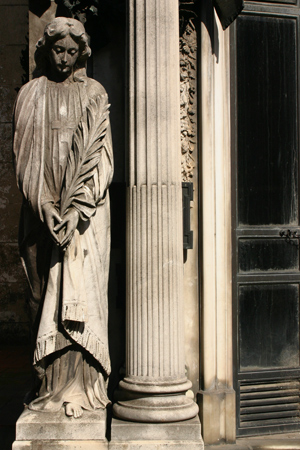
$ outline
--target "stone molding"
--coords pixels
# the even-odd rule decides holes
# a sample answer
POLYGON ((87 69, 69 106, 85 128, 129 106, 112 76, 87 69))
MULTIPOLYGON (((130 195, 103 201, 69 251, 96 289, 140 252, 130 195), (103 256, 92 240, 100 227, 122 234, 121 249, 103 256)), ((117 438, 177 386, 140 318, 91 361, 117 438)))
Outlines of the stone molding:
POLYGON ((201 341, 203 389, 198 396, 202 421, 204 443, 235 442, 235 393, 233 389, 232 344, 232 301, 231 282, 232 278, 231 243, 231 161, 230 128, 230 61, 229 52, 230 42, 228 29, 224 32, 212 8, 203 5, 201 16, 201 116, 202 180, 200 190, 202 198, 203 215, 202 220, 203 275, 202 280, 202 332, 201 341), (211 420, 212 416, 217 417, 216 421, 211 420))

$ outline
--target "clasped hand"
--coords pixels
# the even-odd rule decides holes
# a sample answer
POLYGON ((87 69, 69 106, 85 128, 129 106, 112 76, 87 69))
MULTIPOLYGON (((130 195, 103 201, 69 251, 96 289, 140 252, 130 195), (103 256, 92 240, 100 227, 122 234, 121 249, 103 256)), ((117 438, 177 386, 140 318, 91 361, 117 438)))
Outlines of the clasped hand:
POLYGON ((56 244, 64 250, 66 250, 69 245, 71 241, 78 224, 79 218, 79 214, 76 209, 72 208, 61 218, 55 206, 51 203, 46 203, 42 208, 43 213, 45 222, 48 228, 52 238, 56 244))

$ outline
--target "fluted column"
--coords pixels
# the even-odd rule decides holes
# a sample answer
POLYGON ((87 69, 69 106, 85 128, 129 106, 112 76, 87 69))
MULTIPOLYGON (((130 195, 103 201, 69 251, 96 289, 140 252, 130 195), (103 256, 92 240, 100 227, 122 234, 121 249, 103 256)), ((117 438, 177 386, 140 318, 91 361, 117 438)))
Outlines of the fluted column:
POLYGON ((141 422, 174 422, 197 416, 198 406, 184 394, 191 386, 185 375, 183 320, 183 291, 182 202, 181 198, 180 153, 180 121, 179 36, 178 0, 129 0, 130 27, 129 60, 129 176, 127 206, 127 345, 126 376, 120 384, 119 400, 114 406, 114 415, 123 419, 141 422))

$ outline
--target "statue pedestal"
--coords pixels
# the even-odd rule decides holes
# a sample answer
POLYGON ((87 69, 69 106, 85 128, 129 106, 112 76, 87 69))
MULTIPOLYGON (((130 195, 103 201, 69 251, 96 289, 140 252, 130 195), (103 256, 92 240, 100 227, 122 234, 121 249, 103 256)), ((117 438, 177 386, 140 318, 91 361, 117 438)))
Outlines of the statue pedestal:
POLYGON ((12 446, 13 450, 27 450, 31 449, 46 450, 61 450, 65 449, 76 450, 80 450, 84 449, 91 450, 108 450, 108 445, 106 439, 106 410, 100 410, 95 412, 83 411, 82 417, 77 419, 71 417, 67 417, 63 409, 57 413, 41 412, 37 412, 25 409, 16 424, 16 439, 12 446))

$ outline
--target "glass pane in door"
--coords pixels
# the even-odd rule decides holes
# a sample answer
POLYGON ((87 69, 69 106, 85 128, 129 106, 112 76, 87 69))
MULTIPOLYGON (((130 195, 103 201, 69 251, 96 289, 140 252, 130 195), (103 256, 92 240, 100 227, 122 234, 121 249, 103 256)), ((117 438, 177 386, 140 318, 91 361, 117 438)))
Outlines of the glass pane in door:
POLYGON ((250 284, 250 285, 239 285, 239 337, 240 371, 256 371, 262 369, 287 368, 294 368, 299 366, 299 284, 250 284))
POLYGON ((296 48, 297 26, 296 19, 253 15, 244 15, 237 20, 237 100, 238 128, 237 132, 238 146, 238 221, 240 225, 298 224, 298 167, 297 144, 297 59, 296 48))

